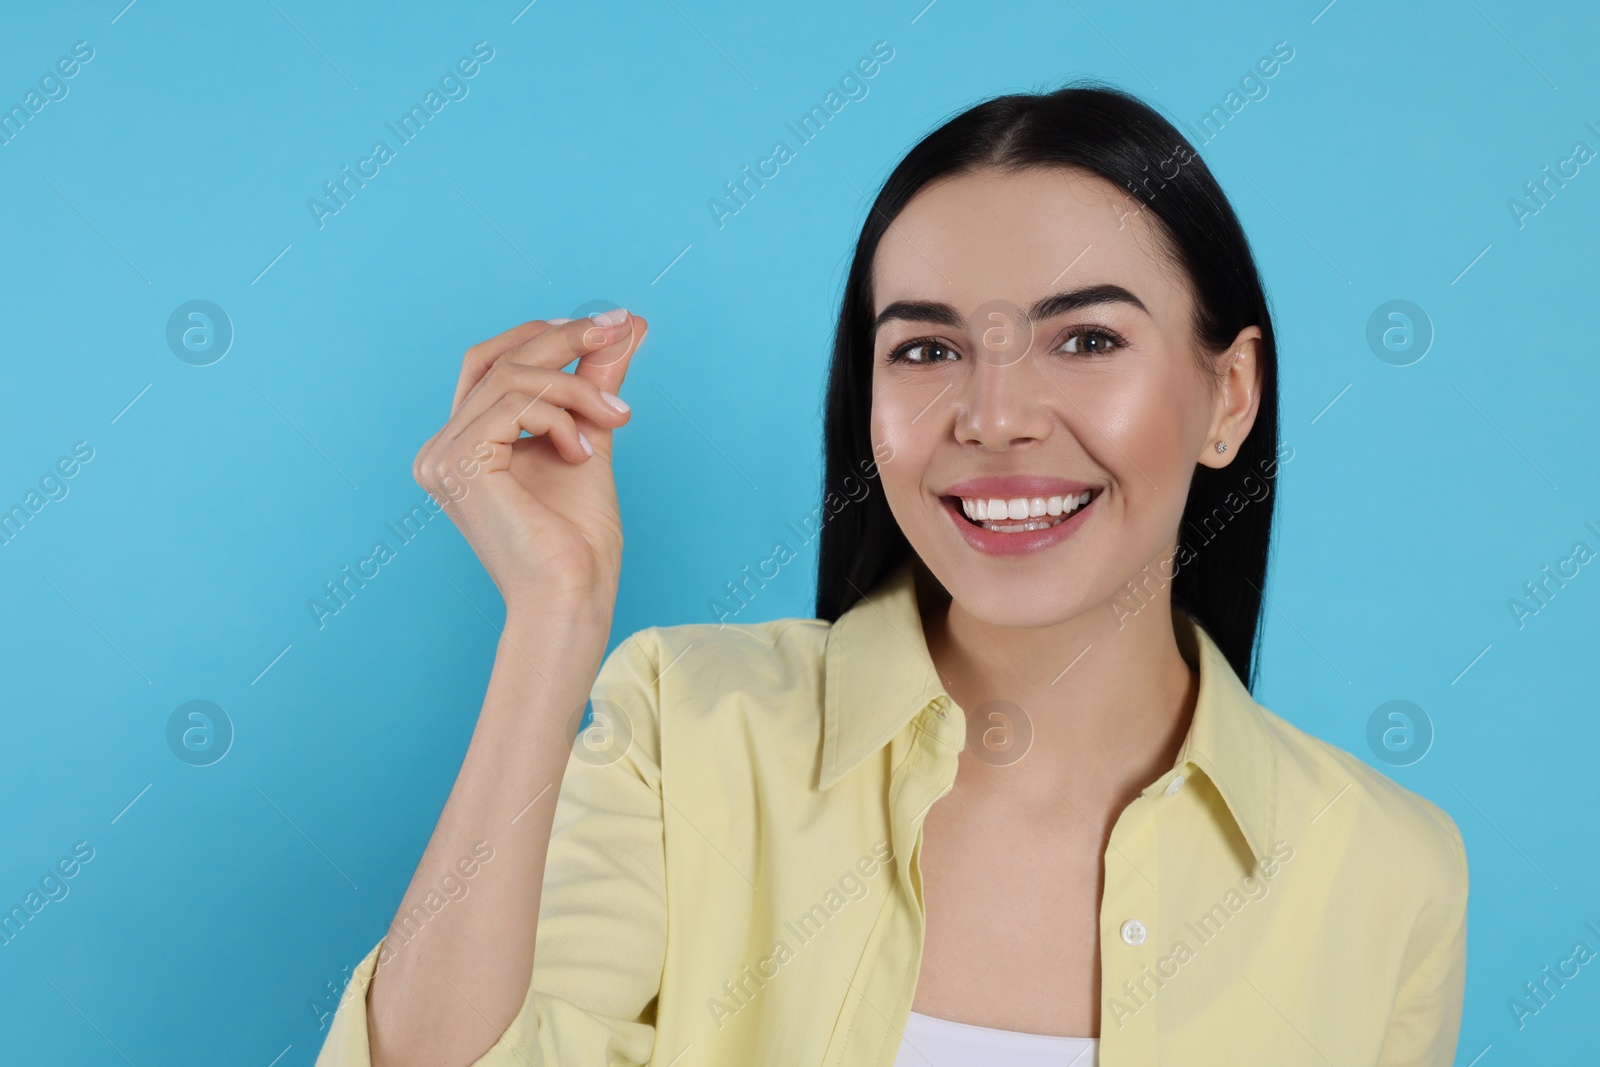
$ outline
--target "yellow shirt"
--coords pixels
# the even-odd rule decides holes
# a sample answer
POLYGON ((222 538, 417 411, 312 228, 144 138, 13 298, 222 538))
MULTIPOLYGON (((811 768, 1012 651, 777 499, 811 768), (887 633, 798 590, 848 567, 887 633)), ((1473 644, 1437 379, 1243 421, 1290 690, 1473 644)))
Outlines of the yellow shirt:
MULTIPOLYGON (((477 1063, 486 1067, 647 1064, 663 1067, 891 1067, 912 1002, 924 934, 919 854, 923 813, 953 786, 966 718, 942 687, 926 650, 909 562, 835 622, 798 618, 743 625, 692 624, 649 628, 627 637, 606 659, 591 691, 600 729, 615 729, 610 750, 576 746, 560 791, 543 892, 531 986, 519 1016, 477 1063)), ((1197 645, 1200 695, 1179 758, 1118 816, 1106 850, 1099 932, 1101 951, 1100 1063, 1105 1067, 1371 1067, 1447 1067, 1453 1062, 1464 993, 1468 870, 1461 834, 1445 811, 1255 703, 1205 630, 1181 612, 1176 617, 1197 645)), ((321 1067, 368 1065, 365 995, 382 941, 356 969, 317 1063, 321 1067)))

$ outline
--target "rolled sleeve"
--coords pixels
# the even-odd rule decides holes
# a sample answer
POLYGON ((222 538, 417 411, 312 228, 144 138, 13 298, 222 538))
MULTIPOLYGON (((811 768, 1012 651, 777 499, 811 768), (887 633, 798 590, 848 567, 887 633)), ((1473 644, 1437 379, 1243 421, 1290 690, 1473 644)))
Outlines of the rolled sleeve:
MULTIPOLYGON (((624 639, 602 665, 590 693, 597 726, 607 743, 596 747, 581 738, 568 762, 557 802, 540 903, 534 965, 525 1002, 500 1038, 474 1062, 474 1067, 550 1067, 581 1064, 644 1065, 651 1056, 666 939, 665 857, 659 758, 658 641, 649 629, 624 639)), ((371 1067, 366 996, 383 946, 381 940, 353 972, 315 1067, 371 1067)))
POLYGON ((1453 861, 1441 911, 1444 920, 1429 923, 1440 932, 1430 941, 1418 964, 1401 983, 1379 1061, 1379 1067, 1451 1067, 1455 1057, 1463 1011, 1467 956, 1468 863, 1459 829, 1448 816, 1442 816, 1448 825, 1453 861))

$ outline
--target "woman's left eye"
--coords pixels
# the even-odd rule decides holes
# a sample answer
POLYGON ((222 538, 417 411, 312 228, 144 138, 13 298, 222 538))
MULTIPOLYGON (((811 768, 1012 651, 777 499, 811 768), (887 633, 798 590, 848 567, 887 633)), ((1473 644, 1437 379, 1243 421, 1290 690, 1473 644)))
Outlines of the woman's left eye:
POLYGON ((1106 331, 1095 329, 1090 329, 1077 332, 1068 337, 1057 350, 1075 354, 1099 354, 1121 346, 1121 340, 1106 331))
POLYGON ((890 353, 888 358, 890 362, 923 363, 945 362, 957 357, 954 350, 941 342, 932 340, 918 340, 905 343, 890 353))

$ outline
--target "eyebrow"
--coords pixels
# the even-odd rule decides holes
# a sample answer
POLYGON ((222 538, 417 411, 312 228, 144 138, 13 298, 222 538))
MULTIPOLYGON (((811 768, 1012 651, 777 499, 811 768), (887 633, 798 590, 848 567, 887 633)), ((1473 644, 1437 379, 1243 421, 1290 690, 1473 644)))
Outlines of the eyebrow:
MULTIPOLYGON (((1122 302, 1150 315, 1144 303, 1127 289, 1116 284, 1104 284, 1056 293, 1036 301, 1028 311, 1029 320, 1038 321, 1091 306, 1122 302)), ((882 309, 874 323, 874 333, 890 320, 933 323, 954 328, 965 328, 966 321, 950 304, 934 301, 897 301, 882 309)))

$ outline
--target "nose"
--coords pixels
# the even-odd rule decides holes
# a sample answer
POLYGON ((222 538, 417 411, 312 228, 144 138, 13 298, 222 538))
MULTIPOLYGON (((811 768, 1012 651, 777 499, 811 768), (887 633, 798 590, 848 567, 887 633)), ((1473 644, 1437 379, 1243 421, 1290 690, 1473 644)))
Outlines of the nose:
POLYGON ((956 401, 955 436, 961 443, 978 445, 990 451, 1002 451, 1044 440, 1050 435, 1055 421, 1047 402, 1051 386, 1039 379, 1031 351, 1018 356, 1001 359, 977 357, 970 361, 969 370, 956 401))

